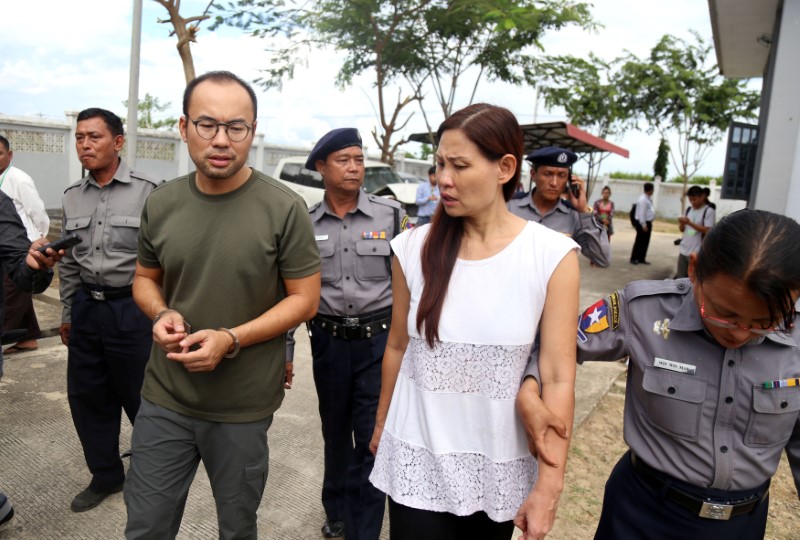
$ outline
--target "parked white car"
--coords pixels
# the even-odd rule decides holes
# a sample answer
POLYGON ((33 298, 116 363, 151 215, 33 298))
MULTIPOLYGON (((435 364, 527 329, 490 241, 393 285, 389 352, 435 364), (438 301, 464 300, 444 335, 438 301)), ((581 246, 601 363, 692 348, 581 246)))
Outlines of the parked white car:
MULTIPOLYGON (((415 217, 417 213, 416 198, 416 183, 405 183, 398 173, 387 164, 379 161, 365 160, 365 177, 363 188, 368 193, 394 199, 401 203, 410 218, 415 217)), ((311 171, 304 167, 307 157, 295 156, 286 158, 280 160, 273 174, 274 178, 280 181, 302 196, 309 207, 321 201, 324 195, 324 189, 321 175, 316 171, 311 171)))

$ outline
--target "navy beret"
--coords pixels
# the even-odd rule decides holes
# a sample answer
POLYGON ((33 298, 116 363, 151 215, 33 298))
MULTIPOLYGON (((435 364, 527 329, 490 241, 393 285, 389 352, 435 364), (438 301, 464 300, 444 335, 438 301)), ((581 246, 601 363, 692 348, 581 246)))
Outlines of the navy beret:
POLYGON ((540 165, 567 168, 571 167, 577 160, 577 155, 570 150, 558 147, 551 146, 538 149, 530 153, 525 159, 536 165, 540 165))
POLYGON ((311 152, 305 164, 306 169, 314 171, 316 168, 315 164, 317 160, 325 160, 329 154, 348 147, 357 146, 362 149, 362 141, 357 129, 353 128, 339 128, 330 131, 321 138, 319 140, 311 152))

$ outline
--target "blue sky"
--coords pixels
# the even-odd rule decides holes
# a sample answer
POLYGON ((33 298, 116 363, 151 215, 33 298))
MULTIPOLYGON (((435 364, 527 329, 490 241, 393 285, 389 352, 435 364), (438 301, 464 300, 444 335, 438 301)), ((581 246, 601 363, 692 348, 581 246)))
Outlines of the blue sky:
MULTIPOLYGON (((63 120, 65 110, 78 110, 92 106, 108 108, 124 117, 126 113, 122 103, 128 96, 128 66, 130 58, 132 0, 84 0, 75 3, 62 0, 41 0, 33 2, 10 2, 4 5, 0 26, 0 114, 63 120)), ((358 126, 370 149, 377 148, 368 135, 376 121, 371 77, 360 76, 352 87, 340 92, 333 83, 342 55, 332 50, 315 51, 304 65, 297 65, 295 80, 286 82, 281 90, 259 91, 259 130, 270 143, 310 147, 323 133, 335 127, 358 126)), ((707 1, 701 0, 594 0, 593 14, 604 27, 594 34, 570 29, 546 36, 544 44, 548 53, 582 55, 592 51, 602 58, 611 59, 628 50, 643 57, 664 33, 686 37, 691 28, 710 40, 711 32, 707 1)), ((155 22, 168 16, 164 8, 151 0, 144 0, 141 68, 139 96, 147 92, 172 105, 171 116, 179 116, 181 94, 185 83, 175 38, 168 35, 171 25, 155 22)), ((231 28, 210 33, 204 23, 193 50, 196 72, 227 68, 248 80, 255 79, 268 60, 264 42, 231 28)), ((631 159, 612 157, 603 162, 603 171, 651 172, 659 139, 636 131, 612 142, 630 150, 631 159)), ((533 121, 534 95, 532 88, 482 82, 476 98, 510 108, 523 124, 533 121)), ((710 153, 700 174, 721 175, 725 147, 721 143, 710 153)), ((181 12, 185 17, 203 12, 208 0, 183 0, 181 12)), ((565 120, 561 110, 545 111, 540 103, 537 121, 565 120)), ((421 114, 417 111, 409 124, 409 132, 425 130, 421 114)), ((435 117, 438 107, 432 99, 425 109, 435 117)), ((469 93, 465 84, 459 95, 464 106, 469 93)), ((411 143, 405 148, 416 152, 417 145, 411 143)))

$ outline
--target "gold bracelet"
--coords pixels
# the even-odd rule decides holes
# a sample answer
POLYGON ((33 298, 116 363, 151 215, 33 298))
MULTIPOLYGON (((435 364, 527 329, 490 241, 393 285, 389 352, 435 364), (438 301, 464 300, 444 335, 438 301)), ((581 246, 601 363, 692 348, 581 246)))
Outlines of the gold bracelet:
POLYGON ((224 358, 232 358, 236 357, 239 353, 240 349, 240 343, 237 336, 228 328, 221 327, 217 330, 225 332, 230 335, 233 341, 233 351, 229 353, 223 354, 224 358))

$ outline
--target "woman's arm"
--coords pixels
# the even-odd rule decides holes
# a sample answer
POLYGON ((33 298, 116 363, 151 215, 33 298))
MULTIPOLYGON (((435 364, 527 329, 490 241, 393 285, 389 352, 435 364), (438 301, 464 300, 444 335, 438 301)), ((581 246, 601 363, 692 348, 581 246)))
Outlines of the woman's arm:
POLYGON ((407 323, 410 306, 410 294, 406 280, 398 259, 394 257, 392 261, 392 292, 393 296, 392 317, 392 322, 383 359, 381 389, 377 411, 374 431, 370 444, 370 452, 376 454, 384 426, 402 360, 409 340, 407 323))
MULTIPOLYGON (((566 425, 567 432, 571 433, 573 420, 575 399, 574 392, 576 368, 576 342, 579 289, 579 265, 576 252, 572 251, 562 260, 549 280, 546 299, 540 325, 541 342, 539 360, 542 394, 542 400, 548 409, 566 425)), ((551 529, 555 518, 558 500, 563 489, 569 439, 561 437, 551 429, 546 438, 546 443, 557 464, 551 465, 540 458, 538 479, 532 491, 519 510, 515 523, 524 533, 524 540, 537 540, 543 538, 551 529)))

